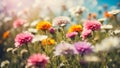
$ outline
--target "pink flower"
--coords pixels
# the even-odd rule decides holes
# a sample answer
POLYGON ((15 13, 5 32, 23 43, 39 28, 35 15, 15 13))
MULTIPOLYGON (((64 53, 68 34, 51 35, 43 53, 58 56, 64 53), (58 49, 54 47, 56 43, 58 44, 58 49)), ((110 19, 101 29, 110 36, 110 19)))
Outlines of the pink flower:
POLYGON ((88 20, 90 21, 86 21, 84 24, 84 27, 85 29, 94 31, 95 30, 99 30, 101 27, 101 23, 97 21, 93 20, 88 20))
POLYGON ((13 27, 16 28, 21 26, 26 23, 26 21, 21 19, 16 19, 13 23, 13 27))
POLYGON ((79 33, 75 32, 70 32, 72 33, 67 33, 66 36, 68 38, 73 38, 79 33))
POLYGON ((15 39, 15 47, 19 47, 23 45, 23 44, 27 44, 27 43, 32 41, 33 37, 34 36, 30 33, 21 33, 17 35, 15 39))
POLYGON ((87 38, 91 35, 92 30, 83 29, 82 34, 81 35, 83 40, 87 38))
POLYGON ((36 66, 41 68, 45 68, 45 67, 49 60, 49 57, 45 56, 47 55, 41 54, 34 54, 30 56, 27 61, 29 67, 30 66, 36 66))

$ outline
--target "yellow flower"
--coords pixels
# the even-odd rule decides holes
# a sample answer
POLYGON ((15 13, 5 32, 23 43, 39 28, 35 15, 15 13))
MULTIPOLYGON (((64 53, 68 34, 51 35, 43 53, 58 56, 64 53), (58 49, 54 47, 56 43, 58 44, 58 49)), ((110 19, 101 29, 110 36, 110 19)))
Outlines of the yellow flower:
POLYGON ((51 23, 47 21, 42 21, 38 23, 36 27, 37 30, 47 30, 51 27, 51 23))
POLYGON ((54 45, 55 44, 55 40, 50 38, 48 38, 41 41, 42 46, 43 45, 54 45))
POLYGON ((4 39, 8 38, 10 32, 8 31, 7 31, 3 33, 2 38, 4 39))
POLYGON ((81 32, 82 30, 82 26, 80 25, 73 25, 69 28, 68 32, 81 32))

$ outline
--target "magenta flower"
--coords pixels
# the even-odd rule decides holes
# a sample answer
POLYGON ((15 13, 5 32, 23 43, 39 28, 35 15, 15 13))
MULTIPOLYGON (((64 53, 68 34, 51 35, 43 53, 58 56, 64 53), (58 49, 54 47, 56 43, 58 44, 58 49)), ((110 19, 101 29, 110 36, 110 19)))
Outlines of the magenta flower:
POLYGON ((49 57, 45 56, 47 55, 41 54, 34 54, 30 56, 27 61, 28 66, 34 66, 42 68, 46 68, 45 67, 49 60, 49 57))
POLYGON ((88 22, 87 20, 84 24, 84 29, 95 31, 93 30, 99 30, 101 27, 101 23, 97 21, 93 20, 91 21, 90 19, 88 22))
POLYGON ((92 31, 91 30, 83 29, 82 34, 81 35, 83 40, 89 37, 90 36, 92 31))
POLYGON ((15 39, 15 47, 19 47, 23 45, 24 44, 26 44, 32 41, 33 37, 34 36, 30 33, 20 33, 19 35, 18 33, 15 39))
POLYGON ((13 27, 16 28, 17 28, 21 26, 26 23, 26 21, 22 19, 16 19, 13 23, 13 27))
POLYGON ((54 26, 64 26, 69 23, 70 23, 70 19, 69 18, 64 16, 62 16, 54 18, 53 23, 52 21, 53 25, 54 26))
POLYGON ((51 27, 49 30, 50 33, 53 34, 55 33, 55 28, 51 27))
POLYGON ((83 56, 84 54, 88 54, 92 52, 92 48, 90 43, 84 42, 77 42, 74 44, 76 49, 79 53, 80 54, 83 56))
POLYGON ((63 55, 69 55, 67 54, 73 55, 74 54, 78 54, 77 50, 75 48, 72 44, 67 43, 63 41, 64 42, 62 42, 56 46, 54 53, 56 56, 63 55))
POLYGON ((75 32, 70 32, 72 33, 67 33, 66 36, 68 38, 73 38, 79 33, 75 32))

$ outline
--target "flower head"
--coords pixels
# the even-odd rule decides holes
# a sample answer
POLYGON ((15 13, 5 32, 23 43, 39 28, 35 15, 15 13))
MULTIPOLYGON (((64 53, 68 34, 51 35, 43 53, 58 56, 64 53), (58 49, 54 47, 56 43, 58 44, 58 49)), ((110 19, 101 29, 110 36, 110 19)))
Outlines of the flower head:
POLYGON ((70 19, 69 18, 64 16, 62 16, 54 18, 53 22, 53 26, 63 26, 69 23, 70 23, 70 19))
POLYGON ((50 38, 46 38, 48 39, 43 39, 41 42, 42 45, 54 45, 55 44, 55 40, 50 38))
POLYGON ((45 56, 47 55, 42 54, 34 54, 30 56, 27 61, 28 66, 36 66, 37 67, 38 66, 44 68, 45 68, 45 67, 49 60, 49 57, 45 56))
POLYGON ((82 30, 82 26, 80 25, 73 25, 69 28, 68 32, 81 32, 82 30))
POLYGON ((34 36, 30 33, 24 33, 26 32, 18 34, 17 35, 15 38, 15 47, 19 47, 23 45, 24 44, 26 44, 32 41, 33 37, 34 36))
POLYGON ((38 42, 48 38, 48 36, 46 35, 35 35, 33 38, 32 43, 38 42))
POLYGON ((8 31, 4 32, 2 38, 4 39, 8 38, 8 37, 10 33, 11 32, 8 31))
POLYGON ((77 54, 78 53, 73 45, 70 44, 65 42, 62 42, 56 46, 54 54, 57 56, 60 55, 65 55, 72 54, 70 55, 77 54))
POLYGON ((55 28, 51 27, 49 30, 50 33, 53 34, 55 33, 55 28))
POLYGON ((96 44, 95 48, 94 46, 94 51, 97 52, 104 51, 108 51, 112 49, 119 48, 120 48, 119 44, 120 44, 119 38, 117 37, 108 37, 110 38, 106 38, 102 40, 100 44, 96 44))
POLYGON ((75 32, 70 32, 72 33, 67 33, 66 36, 68 38, 73 38, 79 33, 75 32))
POLYGON ((92 52, 92 48, 90 43, 86 42, 77 42, 74 44, 76 49, 81 55, 88 54, 92 52))
POLYGON ((85 29, 83 30, 81 35, 83 40, 89 37, 90 36, 92 31, 90 30, 85 29))
POLYGON ((37 30, 47 30, 51 27, 51 23, 47 21, 42 21, 38 23, 36 27, 37 30))
POLYGON ((101 27, 101 23, 97 21, 93 20, 89 21, 91 20, 87 21, 84 23, 84 27, 85 29, 94 31, 95 30, 99 30, 101 27))
POLYGON ((26 21, 22 19, 16 19, 13 23, 13 27, 16 28, 17 28, 21 26, 26 23, 26 21))

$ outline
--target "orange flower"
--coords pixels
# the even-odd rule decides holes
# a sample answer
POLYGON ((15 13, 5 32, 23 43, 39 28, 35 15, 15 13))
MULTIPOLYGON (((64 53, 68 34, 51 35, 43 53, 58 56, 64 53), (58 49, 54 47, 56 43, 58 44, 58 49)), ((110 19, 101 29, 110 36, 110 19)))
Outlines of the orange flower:
POLYGON ((95 20, 97 16, 97 14, 96 13, 92 13, 92 16, 95 20))
POLYGON ((104 13, 104 17, 110 18, 114 15, 108 13, 108 11, 105 11, 104 13))
POLYGON ((42 21, 38 23, 36 27, 37 30, 47 30, 51 27, 51 23, 47 21, 42 21))
POLYGON ((41 41, 42 46, 43 45, 54 45, 55 44, 55 40, 50 38, 48 38, 41 41))
POLYGON ((82 26, 80 25, 73 25, 69 28, 68 32, 81 32, 82 30, 82 26))
POLYGON ((97 15, 96 13, 89 13, 88 18, 87 16, 88 20, 95 19, 96 19, 97 15))
POLYGON ((10 32, 8 31, 7 31, 3 33, 2 38, 4 39, 8 38, 10 32))

